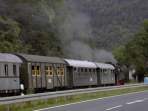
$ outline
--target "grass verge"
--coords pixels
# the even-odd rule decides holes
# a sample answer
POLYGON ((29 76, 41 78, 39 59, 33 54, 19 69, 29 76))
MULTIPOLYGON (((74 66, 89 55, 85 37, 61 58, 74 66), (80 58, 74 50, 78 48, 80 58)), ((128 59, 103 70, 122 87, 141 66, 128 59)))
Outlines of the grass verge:
POLYGON ((59 97, 50 99, 39 100, 35 101, 31 101, 27 102, 17 103, 6 105, 0 105, 0 111, 33 111, 33 110, 42 108, 49 107, 57 105, 67 104, 69 103, 78 102, 86 100, 99 98, 112 96, 124 94, 129 93, 143 91, 148 90, 148 86, 140 86, 142 87, 128 88, 122 89, 118 89, 107 91, 100 91, 93 93, 82 94, 70 96, 59 97))

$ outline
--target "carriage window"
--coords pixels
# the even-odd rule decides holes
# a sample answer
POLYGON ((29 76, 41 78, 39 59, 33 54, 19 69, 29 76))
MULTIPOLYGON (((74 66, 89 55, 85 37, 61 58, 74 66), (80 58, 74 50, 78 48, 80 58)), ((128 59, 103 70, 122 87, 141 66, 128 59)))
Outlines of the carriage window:
POLYGON ((80 68, 77 68, 77 72, 80 72, 80 68))
POLYGON ((81 72, 83 72, 83 68, 81 68, 81 72))
POLYGON ((16 69, 17 71, 16 67, 17 69, 16 65, 13 65, 13 75, 16 76, 17 74, 17 72, 16 69))
POLYGON ((45 66, 45 73, 46 75, 53 76, 53 70, 52 66, 45 66))
POLYGON ((108 72, 108 70, 106 69, 104 69, 104 74, 107 74, 108 72))
POLYGON ((5 76, 8 76, 8 65, 6 63, 4 66, 5 76))
POLYGON ((41 66, 32 66, 32 75, 35 76, 39 76, 41 74, 40 67, 41 66))
POLYGON ((89 72, 91 72, 91 69, 89 69, 89 72))
POLYGON ((112 69, 112 73, 115 73, 114 69, 113 71, 112 69))
POLYGON ((35 72, 35 70, 33 69, 35 69, 33 65, 32 67, 32 75, 36 75, 35 72))
POLYGON ((112 73, 115 73, 115 70, 112 70, 112 73))
POLYGON ((101 69, 102 74, 103 73, 103 69, 101 69))
POLYGON ((94 72, 97 70, 93 69, 93 73, 94 72))
POLYGON ((60 75, 60 67, 57 67, 57 75, 60 75))
POLYGON ((85 72, 87 72, 87 69, 85 69, 85 72))
POLYGON ((57 67, 57 75, 59 76, 63 76, 64 74, 64 67, 57 67))
POLYGON ((65 75, 64 74, 64 68, 62 66, 60 69, 61 76, 65 75))
POLYGON ((74 72, 75 71, 78 69, 74 68, 74 72))
POLYGON ((40 66, 37 66, 37 75, 38 77, 41 73, 40 68, 40 66))

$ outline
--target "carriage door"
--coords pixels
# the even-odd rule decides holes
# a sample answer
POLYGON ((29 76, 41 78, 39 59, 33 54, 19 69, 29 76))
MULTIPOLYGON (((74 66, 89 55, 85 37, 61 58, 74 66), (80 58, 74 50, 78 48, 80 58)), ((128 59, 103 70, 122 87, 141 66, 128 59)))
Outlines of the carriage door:
POLYGON ((67 66, 67 78, 68 84, 68 88, 72 88, 74 84, 73 81, 73 67, 71 67, 67 66))
POLYGON ((32 75, 33 83, 33 87, 39 89, 37 88, 41 88, 42 87, 41 83, 42 84, 41 72, 41 68, 39 64, 32 64, 32 75))
POLYGON ((64 85, 64 67, 60 64, 55 64, 53 65, 54 71, 54 87, 63 87, 64 85))
POLYGON ((101 84, 101 69, 99 68, 97 68, 97 83, 99 87, 101 84))
POLYGON ((47 65, 46 64, 45 69, 46 83, 46 88, 48 89, 52 89, 54 86, 54 79, 53 74, 54 70, 53 72, 53 67, 51 65, 47 65))

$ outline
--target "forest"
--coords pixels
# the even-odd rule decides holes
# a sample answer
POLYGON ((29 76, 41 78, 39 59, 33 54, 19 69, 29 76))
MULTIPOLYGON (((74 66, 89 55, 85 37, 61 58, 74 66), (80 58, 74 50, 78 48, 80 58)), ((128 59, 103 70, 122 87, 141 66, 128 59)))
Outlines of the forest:
POLYGON ((125 64, 128 66, 132 64, 136 67, 138 67, 139 61, 141 65, 139 70, 143 68, 147 57, 146 49, 147 43, 146 29, 146 25, 142 26, 144 20, 148 18, 147 12, 148 8, 148 1, 146 0, 140 1, 142 0, 123 0, 125 1, 117 0, 93 0, 93 2, 89 0, 38 0, 0 0, 0 51, 2 52, 23 53, 43 55, 64 57, 69 58, 84 59, 96 61, 107 62, 111 62, 116 63, 116 58, 120 64, 125 64), (115 55, 115 58, 113 57, 112 52, 115 55), (144 46, 141 46, 142 42, 144 46))

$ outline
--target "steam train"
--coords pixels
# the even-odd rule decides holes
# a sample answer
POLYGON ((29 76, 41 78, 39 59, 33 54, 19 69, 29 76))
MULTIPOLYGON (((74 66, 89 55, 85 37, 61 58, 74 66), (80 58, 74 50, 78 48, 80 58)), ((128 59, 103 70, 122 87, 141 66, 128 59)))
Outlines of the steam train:
POLYGON ((16 93, 20 93, 21 89, 25 93, 32 93, 44 91, 52 90, 56 88, 58 89, 63 88, 68 88, 89 87, 94 86, 111 85, 115 85, 116 81, 115 67, 114 66, 110 64, 93 62, 89 61, 79 60, 65 59, 57 57, 52 57, 33 55, 22 54, 18 54, 0 53, 0 94, 16 93))

